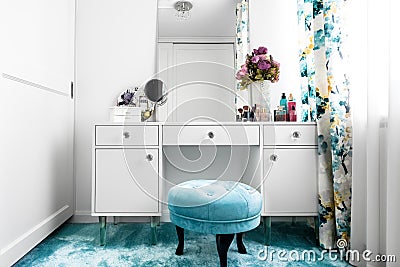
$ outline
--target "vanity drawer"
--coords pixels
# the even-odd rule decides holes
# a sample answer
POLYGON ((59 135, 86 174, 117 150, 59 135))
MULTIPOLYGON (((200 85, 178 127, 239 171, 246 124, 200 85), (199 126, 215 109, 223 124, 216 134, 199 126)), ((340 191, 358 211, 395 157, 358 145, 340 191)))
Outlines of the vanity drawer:
POLYGON ((264 137, 264 146, 287 145, 308 145, 317 146, 317 130, 316 125, 312 124, 306 125, 292 124, 294 125, 265 125, 263 133, 264 137))
POLYGON ((226 126, 220 125, 211 125, 207 126, 199 125, 184 125, 178 126, 176 125, 172 126, 168 125, 163 127, 163 145, 236 145, 259 145, 259 129, 258 125, 230 125, 226 126))
POLYGON ((128 146, 137 145, 158 145, 158 126, 149 126, 133 125, 129 126, 115 125, 105 125, 103 126, 96 126, 96 131, 95 135, 96 145, 101 145, 105 146, 112 145, 124 145, 128 146))

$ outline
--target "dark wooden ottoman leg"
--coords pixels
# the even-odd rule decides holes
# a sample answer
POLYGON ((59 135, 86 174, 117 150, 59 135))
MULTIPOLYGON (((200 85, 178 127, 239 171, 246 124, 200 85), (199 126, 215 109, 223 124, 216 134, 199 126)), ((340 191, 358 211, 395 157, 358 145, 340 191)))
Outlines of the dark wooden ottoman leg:
POLYGON ((227 267, 227 253, 230 246, 234 238, 234 234, 217 234, 216 237, 217 248, 220 261, 220 267, 227 267))
POLYGON ((183 255, 184 243, 184 229, 178 226, 176 226, 176 230, 178 238, 178 246, 175 253, 177 255, 183 255))
POLYGON ((243 233, 237 233, 236 236, 236 240, 238 251, 241 254, 247 254, 246 248, 245 247, 243 243, 243 233))

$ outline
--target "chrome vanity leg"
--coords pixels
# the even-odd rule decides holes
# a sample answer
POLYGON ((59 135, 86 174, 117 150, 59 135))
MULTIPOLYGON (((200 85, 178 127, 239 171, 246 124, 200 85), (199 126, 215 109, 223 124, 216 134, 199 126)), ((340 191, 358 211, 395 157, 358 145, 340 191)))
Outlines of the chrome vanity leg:
POLYGON ((113 216, 113 219, 114 225, 118 225, 119 221, 119 217, 117 216, 113 216))
POLYGON ((317 246, 321 245, 319 243, 319 227, 320 225, 319 220, 319 216, 314 216, 314 228, 315 232, 316 244, 317 246))
POLYGON ((271 216, 267 216, 263 217, 263 223, 264 241, 264 245, 269 246, 271 242, 271 216))
POLYGON ((156 227, 160 225, 160 218, 158 217, 152 216, 151 219, 151 243, 152 245, 156 245, 157 243, 157 229, 156 227))
POLYGON ((106 218, 108 217, 104 216, 99 216, 100 228, 100 245, 103 246, 105 245, 106 241, 106 218))

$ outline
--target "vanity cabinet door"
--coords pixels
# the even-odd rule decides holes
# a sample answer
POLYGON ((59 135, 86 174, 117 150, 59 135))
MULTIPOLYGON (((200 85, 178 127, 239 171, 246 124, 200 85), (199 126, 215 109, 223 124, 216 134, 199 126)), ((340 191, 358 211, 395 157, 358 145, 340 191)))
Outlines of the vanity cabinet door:
POLYGON ((317 179, 317 150, 315 147, 303 148, 278 148, 264 149, 264 202, 265 212, 267 216, 311 216, 317 214, 318 210, 317 179))
POLYGON ((96 159, 95 200, 95 212, 130 213, 134 213, 159 212, 158 198, 159 194, 158 185, 158 149, 132 148, 127 148, 123 149, 119 148, 115 149, 96 149, 95 155, 96 159))

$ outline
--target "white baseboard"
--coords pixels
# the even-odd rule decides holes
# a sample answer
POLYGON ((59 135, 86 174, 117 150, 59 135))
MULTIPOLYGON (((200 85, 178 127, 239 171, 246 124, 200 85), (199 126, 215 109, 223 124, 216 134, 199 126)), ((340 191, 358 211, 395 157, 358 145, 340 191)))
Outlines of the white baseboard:
POLYGON ((98 217, 94 216, 91 216, 91 212, 89 211, 75 211, 74 216, 67 222, 74 223, 95 223, 99 222, 98 217))
POLYGON ((73 209, 68 205, 66 205, 60 209, 49 216, 41 222, 30 229, 5 247, 0 249, 0 266, 10 266, 17 262, 21 258, 56 229, 73 215, 73 209))

